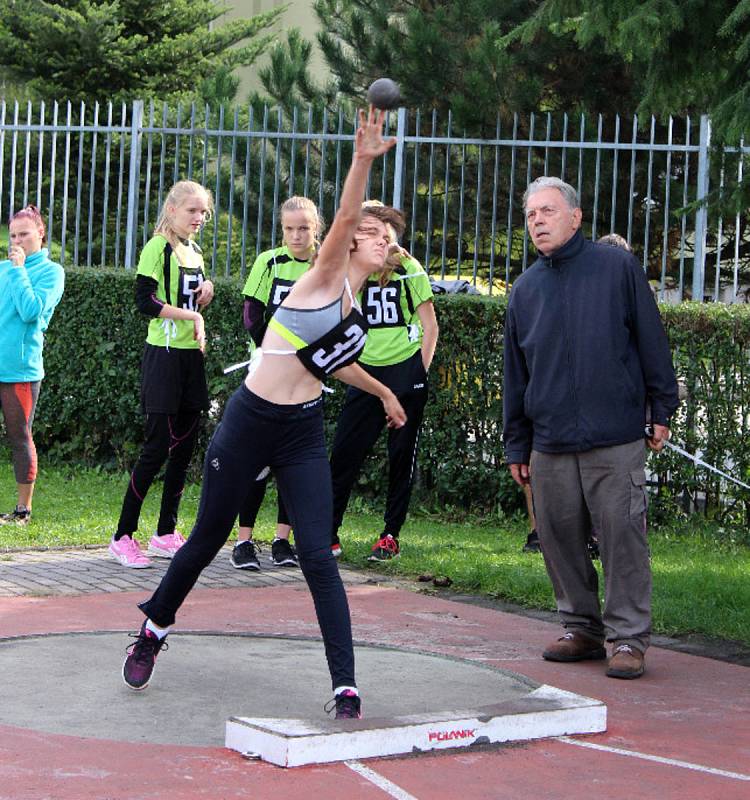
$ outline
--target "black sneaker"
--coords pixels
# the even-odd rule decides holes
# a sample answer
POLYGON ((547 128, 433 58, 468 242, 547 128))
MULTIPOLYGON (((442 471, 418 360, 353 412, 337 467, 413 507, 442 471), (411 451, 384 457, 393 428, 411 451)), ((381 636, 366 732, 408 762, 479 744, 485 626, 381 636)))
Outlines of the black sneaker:
POLYGON ((247 540, 237 543, 234 547, 230 559, 232 566, 238 569, 257 571, 261 569, 257 554, 261 548, 252 540, 247 540))
POLYGON ((160 639, 152 632, 146 628, 145 620, 138 634, 130 634, 137 640, 126 649, 128 654, 123 666, 122 673, 125 684, 131 689, 140 690, 147 688, 152 675, 158 653, 163 648, 167 651, 166 636, 160 639))
POLYGON ((13 511, 5 514, 0 515, 0 525, 8 524, 25 525, 30 521, 31 515, 31 510, 26 507, 18 504, 13 511))
POLYGON ((271 548, 271 556, 273 565, 278 567, 285 566, 290 566, 295 567, 299 566, 296 551, 290 544, 288 540, 277 538, 273 540, 271 548))
POLYGON ((400 550, 398 540, 389 534, 381 537, 376 543, 371 550, 371 554, 367 557, 369 561, 387 561, 399 557, 400 550))
POLYGON ((587 547, 589 555, 592 560, 599 560, 600 556, 598 541, 597 537, 593 535, 587 540, 587 547))
POLYGON ((531 553, 537 553, 541 552, 541 548, 537 531, 534 528, 528 535, 527 540, 522 549, 522 552, 531 553))
POLYGON ((347 689, 327 703, 324 709, 328 714, 335 708, 335 719, 358 719, 362 718, 361 709, 361 698, 351 691, 347 689))

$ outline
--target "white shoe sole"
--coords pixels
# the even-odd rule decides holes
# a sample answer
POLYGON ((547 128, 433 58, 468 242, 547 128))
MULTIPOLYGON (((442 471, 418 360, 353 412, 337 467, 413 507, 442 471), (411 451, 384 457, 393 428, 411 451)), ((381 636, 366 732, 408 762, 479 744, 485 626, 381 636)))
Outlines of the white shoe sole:
POLYGON ((142 564, 130 563, 124 558, 115 553, 110 549, 109 552, 110 556, 120 563, 123 566, 127 568, 139 569, 150 568, 152 565, 150 561, 146 563, 142 564))
POLYGON ((147 554, 158 558, 172 559, 177 551, 172 552, 157 548, 153 547, 149 544, 149 545, 146 551, 147 554))
POLYGON ((238 570, 253 571, 261 571, 261 568, 259 564, 252 563, 248 564, 237 564, 230 558, 230 562, 231 566, 238 570))

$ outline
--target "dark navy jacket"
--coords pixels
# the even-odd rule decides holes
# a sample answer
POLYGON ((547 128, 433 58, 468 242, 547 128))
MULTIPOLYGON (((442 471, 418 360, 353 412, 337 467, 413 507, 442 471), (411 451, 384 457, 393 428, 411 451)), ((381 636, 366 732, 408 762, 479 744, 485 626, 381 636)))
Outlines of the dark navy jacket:
POLYGON ((517 279, 511 291, 506 318, 504 344, 504 443, 508 463, 528 463, 532 448, 545 453, 578 452, 635 441, 644 436, 647 399, 651 404, 652 422, 667 425, 678 404, 677 386, 669 346, 657 307, 642 268, 631 254, 620 248, 589 242, 580 231, 550 257, 541 257, 517 279))

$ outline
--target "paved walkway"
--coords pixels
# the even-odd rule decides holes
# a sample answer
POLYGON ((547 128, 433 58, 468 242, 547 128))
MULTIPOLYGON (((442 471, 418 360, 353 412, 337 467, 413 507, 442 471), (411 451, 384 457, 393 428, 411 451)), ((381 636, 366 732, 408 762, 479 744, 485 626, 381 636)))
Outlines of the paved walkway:
MULTIPOLYGON (((152 562, 153 566, 146 569, 126 569, 111 557, 106 546, 92 548, 8 552, 0 555, 0 597, 19 596, 72 595, 139 590, 153 591, 158 585, 169 564, 168 560, 155 558, 152 562)), ((225 588, 275 586, 304 581, 300 570, 296 568, 280 568, 273 566, 270 560, 270 547, 260 554, 262 570, 258 572, 234 569, 229 562, 231 548, 227 546, 199 578, 197 586, 203 588, 225 588)))
MULTIPOLYGON (((541 660, 540 651, 561 631, 555 623, 452 600, 450 592, 425 595, 373 572, 343 570, 351 607, 355 638, 359 643, 439 656, 512 671, 534 681, 603 700, 608 708, 608 732, 586 737, 563 737, 515 745, 283 770, 268 764, 247 761, 222 747, 147 743, 96 738, 96 725, 77 735, 46 730, 40 721, 51 712, 44 689, 27 701, 38 709, 22 724, 4 719, 2 713, 21 684, 29 686, 28 673, 41 668, 31 659, 17 659, 19 672, 6 671, 0 684, 0 800, 232 800, 251 796, 256 800, 307 800, 311 797, 418 800, 567 800, 588 791, 611 800, 658 797, 667 800, 746 800, 750 795, 750 702, 748 668, 658 647, 648 650, 646 676, 634 682, 606 679, 604 661, 562 665, 541 660)), ((26 647, 33 637, 76 644, 56 674, 61 685, 71 670, 92 670, 87 642, 104 641, 136 629, 142 618, 135 604, 157 583, 166 565, 140 571, 124 570, 101 549, 0 554, 0 649, 26 647)), ((198 634, 315 639, 319 636, 311 599, 298 570, 265 568, 260 574, 238 573, 229 566, 227 549, 205 573, 180 613, 180 630, 193 632, 175 640, 147 693, 127 695, 149 726, 159 727, 164 713, 158 697, 183 692, 188 709, 190 697, 178 676, 166 683, 167 663, 198 634)), ((265 660, 254 669, 224 674, 210 662, 200 666, 203 685, 236 694, 241 707, 245 681, 255 682, 269 693, 281 695, 296 676, 294 666, 281 671, 265 660)), ((391 669, 361 678, 398 710, 399 700, 422 675, 391 669)), ((83 690, 72 701, 89 709, 92 721, 109 713, 106 702, 93 703, 83 690)), ((111 693, 126 692, 114 668, 111 693)), ((451 703, 451 686, 448 682, 437 690, 451 703)))

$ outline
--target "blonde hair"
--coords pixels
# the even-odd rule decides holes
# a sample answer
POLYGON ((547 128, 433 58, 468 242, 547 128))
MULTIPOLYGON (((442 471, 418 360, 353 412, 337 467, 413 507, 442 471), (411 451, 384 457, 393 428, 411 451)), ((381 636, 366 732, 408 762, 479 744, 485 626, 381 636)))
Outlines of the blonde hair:
POLYGON ((316 205, 313 201, 306 197, 302 196, 292 196, 283 202, 279 208, 279 213, 283 229, 283 214, 287 212, 302 211, 310 215, 314 221, 314 227, 313 254, 317 253, 321 245, 320 239, 325 228, 325 222, 316 205))
POLYGON ((206 216, 206 220, 210 219, 214 211, 213 197, 211 191, 195 181, 183 180, 174 184, 168 192, 160 211, 154 231, 154 235, 161 234, 173 245, 177 244, 180 238, 174 230, 168 210, 168 205, 176 208, 180 207, 191 197, 203 194, 207 200, 208 212, 206 216))

